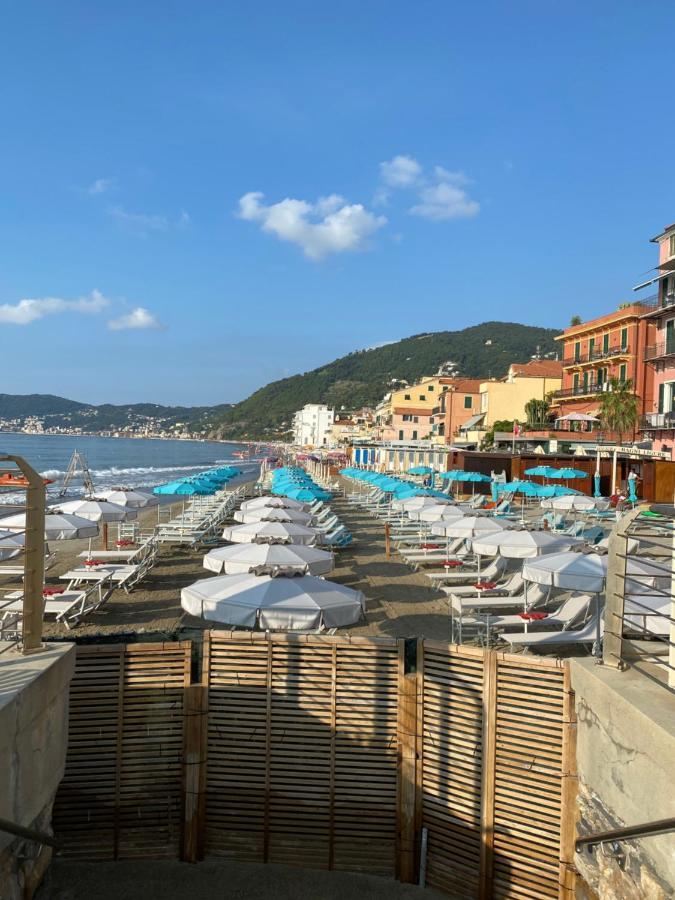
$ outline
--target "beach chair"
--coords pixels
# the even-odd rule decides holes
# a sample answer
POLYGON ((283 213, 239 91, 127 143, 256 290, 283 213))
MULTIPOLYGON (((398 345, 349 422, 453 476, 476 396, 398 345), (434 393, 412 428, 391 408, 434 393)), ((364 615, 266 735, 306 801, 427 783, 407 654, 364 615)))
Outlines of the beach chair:
POLYGON ((499 581, 494 589, 481 590, 470 584, 453 586, 444 588, 444 592, 451 596, 464 598, 465 597, 506 597, 511 598, 511 605, 515 605, 519 602, 515 598, 520 596, 523 589, 524 583, 522 569, 499 581))
POLYGON ((547 648, 566 645, 573 645, 594 644, 598 636, 602 639, 604 632, 604 622, 601 617, 598 629, 593 617, 577 629, 520 633, 516 634, 506 633, 499 636, 513 648, 518 647, 549 649, 547 648))
POLYGON ((525 630, 529 629, 529 623, 536 626, 540 623, 547 628, 559 628, 565 630, 578 626, 584 621, 588 615, 593 599, 591 595, 576 592, 567 596, 544 620, 534 620, 530 623, 522 617, 535 609, 533 604, 528 605, 528 609, 525 614, 486 616, 480 624, 485 630, 489 642, 490 635, 493 630, 515 627, 525 630))
POLYGON ((483 569, 479 572, 477 566, 466 567, 459 570, 448 569, 448 571, 440 572, 425 573, 426 577, 438 584, 464 584, 479 578, 481 582, 488 582, 497 580, 508 566, 508 560, 501 556, 497 556, 483 569))

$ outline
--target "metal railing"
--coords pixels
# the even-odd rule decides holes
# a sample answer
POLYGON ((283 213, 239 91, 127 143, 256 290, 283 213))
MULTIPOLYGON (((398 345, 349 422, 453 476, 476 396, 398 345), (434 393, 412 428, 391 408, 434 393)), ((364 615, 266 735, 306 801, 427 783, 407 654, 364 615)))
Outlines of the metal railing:
POLYGON ((28 654, 42 649, 43 601, 45 558, 45 486, 43 480, 22 457, 0 454, 0 516, 25 512, 24 526, 4 529, 11 533, 11 537, 23 538, 23 546, 11 544, 6 540, 6 550, 0 545, 0 633, 6 632, 11 641, 10 646, 21 643, 22 653, 28 654), (18 593, 21 598, 20 612, 14 611, 15 601, 6 599, 6 593, 18 593), (11 581, 20 579, 22 583, 18 590, 16 584, 12 585, 11 581), (23 493, 24 500, 17 502, 23 493))
POLYGON ((643 428, 650 429, 666 429, 670 430, 675 429, 675 412, 667 412, 663 413, 652 413, 644 416, 641 423, 643 428))
POLYGON ((618 356, 626 356, 633 355, 633 351, 627 346, 619 345, 615 345, 604 350, 599 348, 576 355, 564 357, 562 361, 563 366, 572 366, 578 364, 603 360, 618 356))
POLYGON ((575 843, 575 849, 577 853, 585 848, 590 851, 593 847, 611 842, 615 843, 668 833, 675 830, 675 818, 669 818, 603 832, 599 832, 583 836, 577 839, 575 843))
POLYGON ((675 340, 669 340, 652 345, 647 346, 645 349, 645 361, 651 361, 660 358, 675 355, 675 340))
POLYGON ((576 387, 559 390, 554 393, 554 398, 559 399, 581 396, 598 394, 608 389, 605 382, 600 384, 593 382, 585 385, 581 384, 576 387))
POLYGON ((675 507, 655 505, 650 507, 643 505, 628 513, 615 525, 609 540, 604 622, 603 664, 623 669, 632 658, 652 663, 667 676, 668 687, 675 688, 675 507), (632 570, 628 564, 634 559, 642 565, 632 570))

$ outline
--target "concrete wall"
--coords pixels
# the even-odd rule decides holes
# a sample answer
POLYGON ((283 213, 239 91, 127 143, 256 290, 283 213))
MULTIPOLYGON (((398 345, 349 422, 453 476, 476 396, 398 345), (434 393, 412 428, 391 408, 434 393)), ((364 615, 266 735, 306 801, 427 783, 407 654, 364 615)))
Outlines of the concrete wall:
MULTIPOLYGON (((576 694, 577 728, 577 763, 579 779, 579 836, 619 827, 636 825, 675 816, 675 793, 672 788, 675 769, 675 698, 664 685, 631 668, 623 672, 598 665, 591 659, 572 659, 571 663, 572 685, 576 694)), ((671 896, 668 885, 675 885, 675 836, 670 834, 623 843, 620 848, 626 853, 623 862, 612 859, 597 848, 576 855, 576 865, 587 885, 603 900, 618 898, 645 898, 663 900, 671 896)))
MULTIPOLYGON (((0 647, 0 678, 0 817, 22 826, 49 831, 51 826, 51 806, 64 771, 68 728, 68 693, 75 662, 75 650, 73 644, 52 644, 44 651, 25 657, 4 645, 0 647)), ((0 897, 4 900, 30 896, 49 855, 41 847, 0 831, 0 897)))

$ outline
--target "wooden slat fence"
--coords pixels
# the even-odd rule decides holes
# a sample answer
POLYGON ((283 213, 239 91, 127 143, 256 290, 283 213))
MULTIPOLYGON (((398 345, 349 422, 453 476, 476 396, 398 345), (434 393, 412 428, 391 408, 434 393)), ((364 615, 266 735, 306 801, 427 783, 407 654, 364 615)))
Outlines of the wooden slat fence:
POLYGON ((354 871, 418 880, 422 830, 427 832, 426 882, 455 898, 572 898, 575 777, 574 709, 567 662, 422 641, 213 631, 205 636, 201 683, 190 684, 191 645, 187 643, 79 647, 70 700, 70 728, 66 773, 55 803, 54 825, 68 855, 82 858, 179 857, 194 861, 204 856, 354 871))
POLYGON ((561 661, 425 642, 418 656, 420 703, 418 795, 419 824, 428 829, 427 883, 459 898, 539 898, 568 896, 571 856, 574 772, 573 705, 567 664, 561 661))
POLYGON ((204 653, 204 682, 208 684, 208 756, 206 784, 205 854, 252 861, 265 861, 393 875, 396 869, 397 775, 397 709, 400 649, 395 641, 306 636, 212 633, 204 653))
POLYGON ((178 857, 182 833, 183 771, 184 691, 190 680, 190 642, 186 643, 78 646, 75 674, 70 688, 69 737, 65 776, 58 791, 54 809, 54 830, 63 843, 65 856, 92 859, 112 859, 136 857, 178 857))

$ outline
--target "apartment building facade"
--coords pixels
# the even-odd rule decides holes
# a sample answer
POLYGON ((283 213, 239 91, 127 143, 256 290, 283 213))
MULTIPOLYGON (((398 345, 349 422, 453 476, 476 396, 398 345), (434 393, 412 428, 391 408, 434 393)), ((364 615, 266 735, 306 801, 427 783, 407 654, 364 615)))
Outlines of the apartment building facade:
POLYGON ((480 390, 480 379, 468 379, 458 378, 440 378, 442 389, 438 397, 438 405, 433 409, 431 419, 431 428, 432 440, 440 444, 450 445, 459 437, 460 429, 481 412, 480 390))
POLYGON ((646 347, 654 343, 655 325, 644 316, 646 306, 639 302, 623 304, 618 310, 581 324, 569 327, 556 340, 562 344, 562 382, 560 390, 556 391, 553 398, 556 415, 562 417, 571 413, 598 414, 602 393, 610 389, 612 379, 632 384, 632 390, 639 399, 639 413, 643 415, 653 389, 653 369, 646 365, 645 356, 646 347))
POLYGON ((334 410, 323 404, 307 404, 295 413, 293 423, 294 443, 302 447, 316 447, 325 446, 331 443, 333 422, 334 422, 334 410))
POLYGON ((658 264, 652 278, 637 286, 636 290, 656 286, 658 292, 648 301, 643 301, 648 308, 642 318, 653 327, 650 340, 645 349, 645 359, 647 366, 653 373, 653 382, 650 393, 646 398, 642 425, 646 436, 652 439, 655 449, 667 449, 675 456, 675 223, 650 240, 658 245, 658 264))

